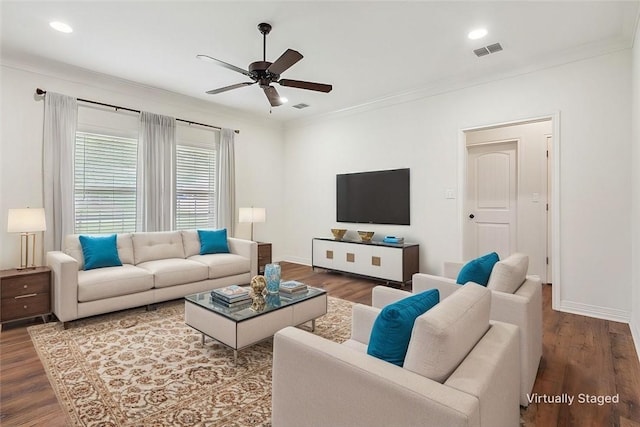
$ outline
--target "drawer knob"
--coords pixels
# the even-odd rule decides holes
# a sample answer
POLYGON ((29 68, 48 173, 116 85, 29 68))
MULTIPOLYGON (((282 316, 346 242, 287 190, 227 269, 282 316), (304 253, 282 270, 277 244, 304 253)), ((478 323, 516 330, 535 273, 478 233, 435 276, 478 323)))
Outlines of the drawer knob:
POLYGON ((29 307, 26 305, 24 305, 23 308, 26 309, 29 307))
POLYGON ((27 287, 29 286, 25 284, 23 287, 25 289, 29 288, 27 287))

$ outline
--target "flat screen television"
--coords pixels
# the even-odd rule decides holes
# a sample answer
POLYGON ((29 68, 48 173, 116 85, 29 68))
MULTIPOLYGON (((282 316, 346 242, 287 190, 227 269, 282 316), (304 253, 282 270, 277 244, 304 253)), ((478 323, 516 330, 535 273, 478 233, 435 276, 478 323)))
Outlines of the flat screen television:
POLYGON ((410 168, 402 169, 388 170, 343 174, 338 174, 336 181, 337 192, 336 205, 337 222, 382 224, 405 225, 410 225, 410 168))

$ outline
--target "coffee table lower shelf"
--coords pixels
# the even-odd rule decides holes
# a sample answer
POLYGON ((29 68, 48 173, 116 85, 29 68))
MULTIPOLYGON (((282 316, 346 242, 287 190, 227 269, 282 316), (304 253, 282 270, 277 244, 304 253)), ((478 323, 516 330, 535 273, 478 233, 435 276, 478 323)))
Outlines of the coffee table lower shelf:
POLYGON ((296 326, 312 321, 312 330, 315 330, 315 319, 327 313, 327 293, 318 289, 313 295, 308 298, 288 302, 276 307, 271 307, 262 312, 256 312, 248 308, 232 315, 218 310, 209 302, 209 292, 185 297, 185 323, 202 334, 202 343, 207 336, 221 343, 234 351, 234 364, 237 364, 237 357, 238 351, 271 337, 279 330, 288 326, 296 326))

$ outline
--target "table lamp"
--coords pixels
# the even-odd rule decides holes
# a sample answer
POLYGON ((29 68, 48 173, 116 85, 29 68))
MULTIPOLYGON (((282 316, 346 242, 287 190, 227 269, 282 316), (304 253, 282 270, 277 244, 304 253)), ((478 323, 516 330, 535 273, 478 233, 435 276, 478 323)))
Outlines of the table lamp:
POLYGON ((8 214, 7 231, 10 233, 21 233, 21 260, 20 269, 28 269, 35 268, 35 250, 36 232, 46 231, 46 223, 45 212, 43 208, 24 208, 22 209, 9 209, 8 214), (31 263, 28 262, 31 257, 31 263))
POLYGON ((266 221, 266 209, 264 208, 246 207, 248 208, 239 208, 239 223, 251 223, 251 239, 253 242, 253 223, 262 223, 266 221))

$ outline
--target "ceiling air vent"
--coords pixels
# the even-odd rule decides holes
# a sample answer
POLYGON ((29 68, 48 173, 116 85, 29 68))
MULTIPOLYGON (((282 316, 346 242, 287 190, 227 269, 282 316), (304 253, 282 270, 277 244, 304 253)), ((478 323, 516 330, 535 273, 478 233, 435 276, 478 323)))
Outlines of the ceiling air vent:
POLYGON ((481 57, 489 54, 498 52, 503 50, 502 46, 498 43, 495 43, 481 48, 475 49, 473 52, 477 55, 475 56, 481 57))
POLYGON ((304 103, 301 103, 294 105, 291 107, 298 109, 303 109, 309 107, 309 105, 304 103))

